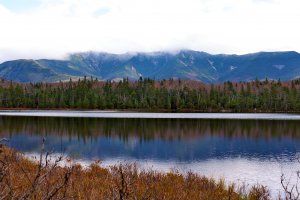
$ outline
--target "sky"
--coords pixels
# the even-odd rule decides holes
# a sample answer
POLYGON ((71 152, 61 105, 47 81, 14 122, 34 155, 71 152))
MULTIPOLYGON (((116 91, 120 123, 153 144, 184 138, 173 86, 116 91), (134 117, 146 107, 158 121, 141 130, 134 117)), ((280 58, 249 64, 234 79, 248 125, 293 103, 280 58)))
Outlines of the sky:
POLYGON ((88 51, 98 51, 114 53, 164 51, 175 51, 181 49, 189 49, 213 53, 242 54, 260 51, 281 51, 292 50, 300 52, 300 0, 294 0, 0 0, 0 61, 24 58, 53 58, 60 59, 65 58, 68 53, 88 51))

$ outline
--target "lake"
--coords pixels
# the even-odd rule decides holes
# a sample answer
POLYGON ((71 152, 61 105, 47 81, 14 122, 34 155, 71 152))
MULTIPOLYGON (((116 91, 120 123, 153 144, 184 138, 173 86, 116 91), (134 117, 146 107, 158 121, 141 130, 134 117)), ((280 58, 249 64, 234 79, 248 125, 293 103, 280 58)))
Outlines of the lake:
POLYGON ((224 178, 228 182, 234 182, 239 184, 246 183, 251 185, 259 183, 266 185, 272 190, 272 194, 276 194, 281 191, 280 178, 282 173, 293 177, 296 170, 300 169, 300 164, 297 160, 300 152, 300 140, 299 115, 275 114, 190 114, 166 113, 162 114, 148 113, 89 112, 56 112, 46 111, 2 112, 0 114, 0 137, 10 138, 8 145, 29 155, 36 155, 40 151, 42 138, 46 138, 46 149, 58 153, 63 153, 84 164, 88 164, 99 159, 104 166, 126 162, 135 162, 142 168, 164 171, 177 170, 182 173, 192 171, 209 177, 224 178))

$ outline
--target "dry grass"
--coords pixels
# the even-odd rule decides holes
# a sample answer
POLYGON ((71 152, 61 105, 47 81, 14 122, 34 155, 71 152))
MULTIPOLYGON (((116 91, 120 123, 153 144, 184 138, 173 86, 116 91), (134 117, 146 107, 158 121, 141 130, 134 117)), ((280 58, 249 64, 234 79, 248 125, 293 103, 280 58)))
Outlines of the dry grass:
POLYGON ((122 165, 114 166, 108 169, 101 167, 100 163, 96 162, 87 168, 83 168, 78 165, 72 165, 70 162, 62 168, 59 164, 61 161, 61 157, 52 160, 48 153, 41 153, 42 156, 34 162, 25 158, 23 154, 15 151, 4 146, 0 146, 0 199, 146 199, 181 199, 212 199, 216 200, 241 199, 271 199, 268 190, 264 187, 260 186, 256 186, 247 192, 242 188, 238 188, 233 185, 226 186, 223 181, 217 181, 200 176, 196 174, 190 173, 186 175, 182 175, 176 172, 164 173, 148 170, 140 170, 134 165, 122 165))

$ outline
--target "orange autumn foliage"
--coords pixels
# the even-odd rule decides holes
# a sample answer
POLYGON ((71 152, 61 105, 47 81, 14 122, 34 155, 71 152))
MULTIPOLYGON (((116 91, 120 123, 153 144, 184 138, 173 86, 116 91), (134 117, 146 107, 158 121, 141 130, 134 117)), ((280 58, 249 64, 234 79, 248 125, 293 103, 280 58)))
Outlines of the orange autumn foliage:
POLYGON ((262 186, 255 186, 247 192, 241 188, 236 187, 233 185, 226 186, 223 180, 218 181, 201 176, 193 173, 189 173, 185 175, 175 172, 163 173, 151 170, 140 170, 133 164, 122 164, 108 168, 101 167, 101 162, 96 162, 85 169, 80 165, 76 165, 69 161, 60 166, 61 158, 53 158, 47 153, 42 153, 40 158, 35 161, 30 160, 20 153, 2 145, 0 149, 0 199, 123 199, 170 199, 174 200, 195 199, 216 199, 220 200, 224 199, 271 199, 267 189, 262 186))

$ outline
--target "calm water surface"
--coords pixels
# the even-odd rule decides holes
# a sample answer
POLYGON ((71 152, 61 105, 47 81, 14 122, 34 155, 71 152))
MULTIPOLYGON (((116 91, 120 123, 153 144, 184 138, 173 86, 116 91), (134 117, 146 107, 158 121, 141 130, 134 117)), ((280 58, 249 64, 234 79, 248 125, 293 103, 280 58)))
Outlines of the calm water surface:
POLYGON ((143 119, 101 118, 41 117, 1 116, 0 121, 0 137, 10 138, 9 145, 30 155, 37 154, 40 150, 42 138, 46 136, 46 148, 58 153, 63 152, 84 163, 90 163, 97 159, 102 160, 105 166, 125 161, 130 162, 137 162, 140 167, 168 171, 176 169, 183 173, 190 171, 196 172, 211 177, 224 178, 229 182, 233 182, 253 184, 260 183, 268 186, 274 194, 281 190, 280 176, 283 171, 288 177, 300 168, 300 164, 296 161, 300 151, 300 121, 294 120, 249 120, 227 119, 143 119))

